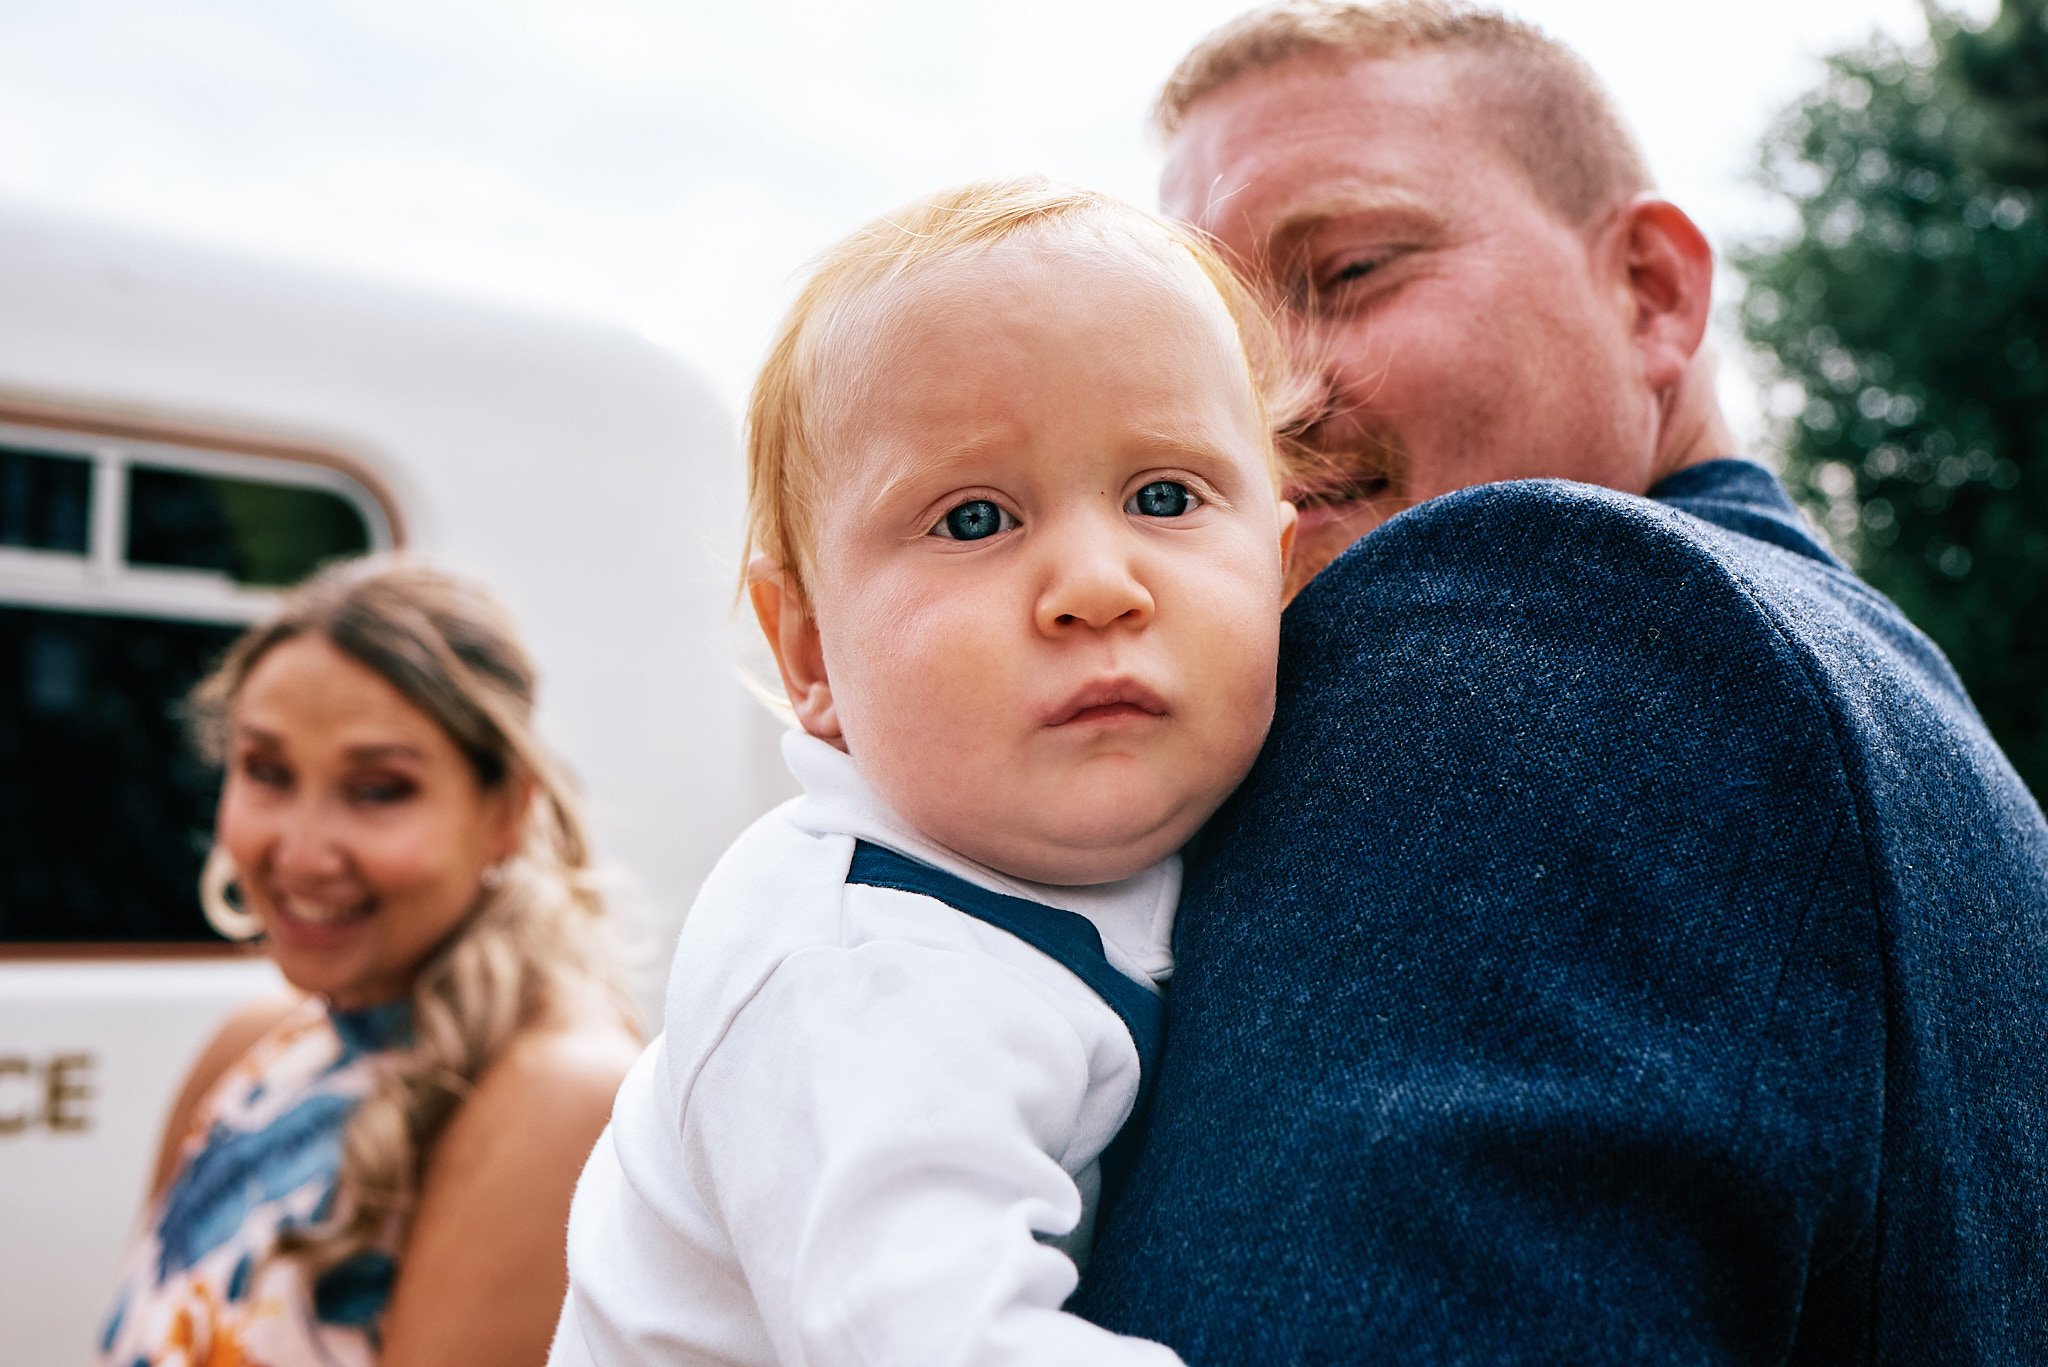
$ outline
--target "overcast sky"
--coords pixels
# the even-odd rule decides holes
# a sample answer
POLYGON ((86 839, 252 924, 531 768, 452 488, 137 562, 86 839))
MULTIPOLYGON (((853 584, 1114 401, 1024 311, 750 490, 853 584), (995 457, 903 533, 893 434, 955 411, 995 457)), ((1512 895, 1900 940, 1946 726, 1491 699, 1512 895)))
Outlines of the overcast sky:
MULTIPOLYGON (((955 0, 792 0, 760 6, 703 0, 0 0, 0 195, 386 279, 613 320, 675 344, 699 360, 735 407, 805 260, 859 222, 938 185, 991 174, 1040 171, 1151 203, 1159 158, 1144 121, 1155 86, 1189 44, 1242 7, 1237 0, 1051 0, 987 5, 955 0)), ((1529 0, 1509 8, 1576 46, 1605 78, 1640 131, 1666 192, 1693 211, 1719 247, 1774 229, 1782 220, 1744 180, 1771 114, 1816 79, 1819 55, 1882 31, 1913 41, 1925 33, 1916 0, 1529 0)))

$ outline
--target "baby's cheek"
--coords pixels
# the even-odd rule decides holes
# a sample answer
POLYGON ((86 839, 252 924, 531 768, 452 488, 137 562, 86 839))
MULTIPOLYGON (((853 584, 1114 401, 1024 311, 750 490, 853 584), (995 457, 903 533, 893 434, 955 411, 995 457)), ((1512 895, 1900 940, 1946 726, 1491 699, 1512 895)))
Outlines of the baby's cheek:
POLYGON ((874 747, 866 760, 858 749, 853 752, 856 764, 889 804, 914 825, 930 833, 969 818, 987 804, 991 793, 1000 790, 1003 778, 977 749, 946 732, 926 731, 914 736, 902 735, 874 747))
POLYGON ((1276 700, 1276 639, 1269 643, 1255 640, 1242 642, 1228 680, 1219 681, 1219 693, 1227 697, 1222 721, 1225 731, 1220 744, 1246 770, 1263 742, 1271 722, 1276 700))

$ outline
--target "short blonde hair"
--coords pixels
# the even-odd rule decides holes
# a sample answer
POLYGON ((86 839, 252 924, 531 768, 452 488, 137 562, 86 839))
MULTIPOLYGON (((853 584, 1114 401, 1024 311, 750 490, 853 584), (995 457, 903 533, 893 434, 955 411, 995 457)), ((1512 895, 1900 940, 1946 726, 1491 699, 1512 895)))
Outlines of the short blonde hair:
POLYGON ((1262 305, 1211 246, 1196 234, 1108 195, 1032 177, 970 183, 934 193, 865 226, 826 252, 784 320, 753 388, 747 413, 748 521, 743 567, 758 554, 777 564, 795 592, 806 597, 816 544, 823 475, 835 406, 830 373, 843 339, 835 325, 879 288, 916 277, 941 262, 975 254, 1011 237, 1065 228, 1103 245, 1168 262, 1183 253, 1215 289, 1236 328, 1278 480, 1273 433, 1294 424, 1307 392, 1295 382, 1278 334, 1262 305))
POLYGON ((1278 0, 1223 25, 1191 50, 1168 80, 1155 105, 1156 126, 1169 138, 1179 130, 1193 104, 1240 77, 1306 57, 1394 57, 1429 52, 1455 53, 1469 58, 1459 74, 1459 88, 1545 201, 1573 225, 1583 226, 1620 200, 1654 186, 1645 159, 1599 79, 1576 54, 1534 26, 1458 0, 1278 0))

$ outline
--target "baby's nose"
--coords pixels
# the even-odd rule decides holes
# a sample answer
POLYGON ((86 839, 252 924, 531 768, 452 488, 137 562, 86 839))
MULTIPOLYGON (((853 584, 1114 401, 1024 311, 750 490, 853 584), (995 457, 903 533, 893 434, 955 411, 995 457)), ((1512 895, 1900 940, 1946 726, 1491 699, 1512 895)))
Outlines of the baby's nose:
POLYGON ((1037 608, 1039 629, 1049 633, 1080 627, 1099 629, 1115 624, 1136 625, 1150 618, 1155 603, 1128 555, 1112 543, 1093 540, 1058 548, 1051 556, 1050 576, 1037 608))

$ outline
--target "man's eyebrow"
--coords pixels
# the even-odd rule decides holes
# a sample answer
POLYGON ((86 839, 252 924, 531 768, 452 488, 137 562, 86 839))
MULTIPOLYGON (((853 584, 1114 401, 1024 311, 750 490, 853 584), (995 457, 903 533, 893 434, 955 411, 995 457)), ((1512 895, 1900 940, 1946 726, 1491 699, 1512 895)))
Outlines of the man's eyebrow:
POLYGON ((1340 182, 1319 186, 1315 193, 1292 204, 1275 221, 1264 239, 1265 254, 1270 261, 1290 250, 1317 229, 1330 222, 1357 217, 1390 217, 1432 225, 1440 224, 1442 216, 1419 197, 1398 187, 1360 182, 1340 182))

